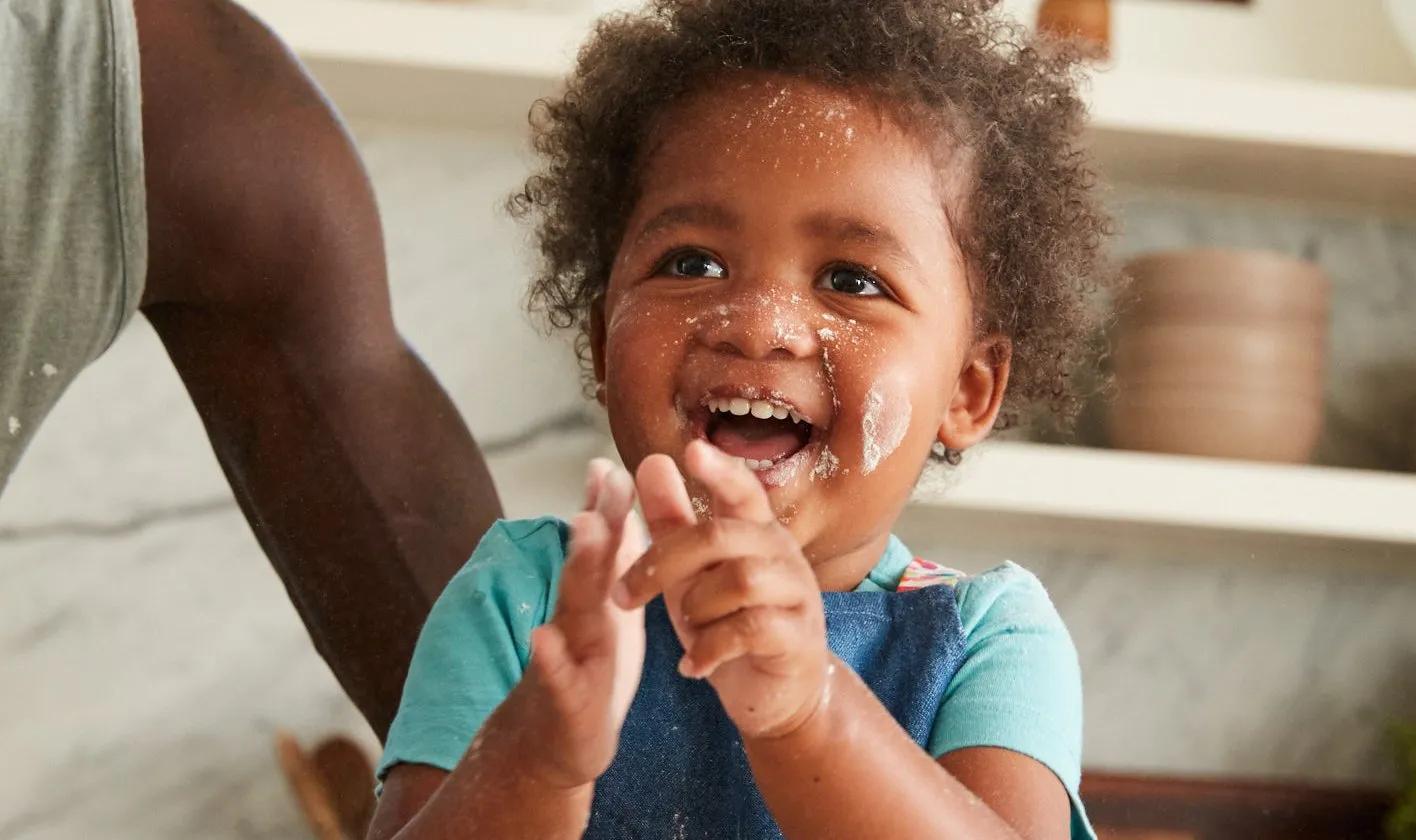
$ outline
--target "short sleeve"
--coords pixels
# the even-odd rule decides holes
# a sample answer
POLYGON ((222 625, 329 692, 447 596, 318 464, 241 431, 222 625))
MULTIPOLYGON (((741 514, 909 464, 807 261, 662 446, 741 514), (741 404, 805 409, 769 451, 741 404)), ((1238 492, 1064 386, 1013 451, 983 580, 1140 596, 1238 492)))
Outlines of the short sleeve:
POLYGON ((531 631, 546 621, 564 560, 568 526, 555 518, 496 522, 484 537, 467 564, 454 576, 429 613, 414 651, 397 715, 391 727, 377 773, 380 783, 394 766, 401 763, 425 764, 452 771, 482 724, 518 682, 529 660, 531 631))
POLYGON ((1040 581, 1033 574, 1010 562, 959 582, 957 589, 959 614, 966 641, 963 661, 945 694, 930 737, 929 750, 935 757, 966 747, 999 747, 1027 755, 1052 770, 1064 785, 1073 803, 1073 837, 1093 837, 1078 795, 1081 772, 1082 686, 1077 653, 1067 630, 1040 581))

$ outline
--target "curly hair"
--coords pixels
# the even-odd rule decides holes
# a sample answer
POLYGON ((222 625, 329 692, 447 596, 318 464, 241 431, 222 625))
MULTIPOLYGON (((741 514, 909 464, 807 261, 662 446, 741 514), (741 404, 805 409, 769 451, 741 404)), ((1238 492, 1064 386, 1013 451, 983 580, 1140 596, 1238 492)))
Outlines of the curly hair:
POLYGON ((710 88, 734 71, 778 72, 851 92, 892 107, 917 131, 921 115, 955 147, 964 149, 971 168, 956 232, 976 294, 975 313, 980 334, 1003 334, 1013 342, 1012 373, 1002 421, 1006 426, 1024 409, 1044 409, 1066 424, 1081 402, 1070 376, 1096 331, 1099 313, 1089 302, 1090 293, 1117 280, 1101 254, 1112 224, 1093 193, 1095 178, 1090 159, 1076 142, 1086 111, 1076 89, 1079 74, 1075 53, 1056 42, 1037 40, 992 12, 992 0, 653 0, 643 11, 604 17, 582 49, 562 96, 539 101, 531 112, 533 147, 544 163, 507 202, 513 217, 534 219, 541 262, 527 301, 553 328, 578 328, 577 353, 585 363, 590 309, 605 291, 627 218, 637 199, 636 169, 657 117, 683 97, 710 88))

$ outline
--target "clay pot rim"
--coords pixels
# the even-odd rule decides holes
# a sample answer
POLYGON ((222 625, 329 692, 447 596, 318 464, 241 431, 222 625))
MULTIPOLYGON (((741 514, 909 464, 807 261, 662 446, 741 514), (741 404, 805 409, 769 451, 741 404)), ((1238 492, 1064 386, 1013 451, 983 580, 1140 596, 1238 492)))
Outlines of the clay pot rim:
POLYGON ((1116 331, 1117 337, 1140 336, 1160 334, 1172 335, 1180 331, 1206 333, 1216 335, 1254 337, 1269 337, 1306 340, 1325 338, 1328 332, 1324 325, 1304 322, 1282 322, 1255 324, 1228 322, 1213 322, 1203 323, 1175 320, 1155 320, 1122 324, 1116 331))
POLYGON ((1230 370, 1182 371, 1152 368, 1142 371, 1127 371, 1125 375, 1117 374, 1116 400, 1121 400, 1156 389, 1189 389, 1236 393, 1249 392, 1265 394, 1284 393, 1301 393, 1319 397, 1325 392, 1326 382, 1318 371, 1308 370, 1293 372, 1266 372, 1261 375, 1246 374, 1230 370))
POLYGON ((1177 262, 1220 261, 1239 265, 1263 267, 1279 271, 1290 271, 1319 281, 1324 286, 1328 286, 1328 276, 1321 266, 1316 262, 1269 249, 1233 247, 1184 247, 1157 250, 1144 252, 1124 260, 1123 267, 1128 273, 1133 267, 1177 262))
POLYGON ((1149 252, 1124 262, 1122 272, 1133 281, 1117 303, 1125 319, 1163 318, 1166 310, 1178 310, 1183 318, 1205 317, 1212 310, 1219 318, 1238 319, 1306 320, 1326 324, 1330 307, 1331 285, 1327 273, 1318 264, 1275 252, 1255 250, 1203 248, 1149 252))
POLYGON ((1281 392, 1257 392, 1252 390, 1228 392, 1217 389, 1153 387, 1119 397, 1112 403, 1111 412, 1129 413, 1159 411, 1175 415, 1193 412, 1211 414, 1258 413, 1289 416, 1321 416, 1323 409, 1320 394, 1298 395, 1281 392))

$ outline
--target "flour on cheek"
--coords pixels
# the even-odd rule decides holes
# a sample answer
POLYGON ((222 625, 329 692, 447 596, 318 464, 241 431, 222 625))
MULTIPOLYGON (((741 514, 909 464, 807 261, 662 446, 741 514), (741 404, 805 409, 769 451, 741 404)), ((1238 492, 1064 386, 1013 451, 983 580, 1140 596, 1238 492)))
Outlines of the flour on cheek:
POLYGON ((907 396, 899 394, 892 397, 886 394, 880 383, 876 382, 866 395, 862 420, 863 462, 862 471, 868 475, 896 450, 903 439, 908 428, 911 415, 911 406, 907 396))

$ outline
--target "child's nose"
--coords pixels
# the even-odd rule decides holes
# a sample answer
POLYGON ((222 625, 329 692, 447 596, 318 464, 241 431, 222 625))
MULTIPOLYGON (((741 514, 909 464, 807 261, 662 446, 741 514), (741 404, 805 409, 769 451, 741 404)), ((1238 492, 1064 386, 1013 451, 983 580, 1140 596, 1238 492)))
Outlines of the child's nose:
POLYGON ((760 295, 721 305, 708 315, 702 338, 706 345, 722 352, 732 353, 750 359, 765 359, 777 356, 785 358, 804 358, 816 353, 818 341, 810 321, 809 300, 805 294, 791 292, 780 295, 760 295))

